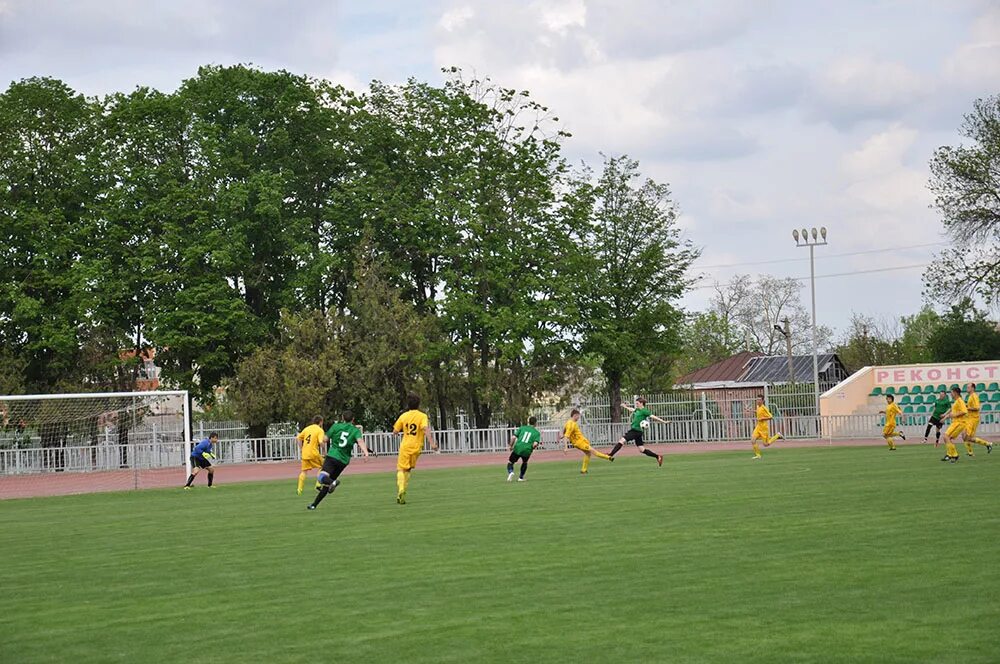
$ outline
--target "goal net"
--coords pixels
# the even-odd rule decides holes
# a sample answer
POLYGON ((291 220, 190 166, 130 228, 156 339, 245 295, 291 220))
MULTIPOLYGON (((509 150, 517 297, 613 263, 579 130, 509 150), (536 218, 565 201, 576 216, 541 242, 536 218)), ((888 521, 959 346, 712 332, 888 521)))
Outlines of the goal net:
POLYGON ((187 471, 190 436, 187 393, 182 391, 0 396, 0 498, 107 491, 177 485, 187 471))

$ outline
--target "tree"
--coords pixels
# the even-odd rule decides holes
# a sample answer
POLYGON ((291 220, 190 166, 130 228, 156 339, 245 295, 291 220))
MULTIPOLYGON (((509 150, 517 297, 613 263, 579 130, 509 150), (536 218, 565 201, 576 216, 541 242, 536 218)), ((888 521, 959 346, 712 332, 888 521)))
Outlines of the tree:
POLYGON ((676 361, 674 369, 675 377, 684 375, 729 357, 740 350, 742 338, 726 318, 714 311, 687 314, 681 333, 682 341, 681 351, 676 361))
POLYGON ((942 254, 925 276, 926 291, 934 297, 951 297, 956 288, 966 295, 977 295, 994 304, 999 301, 1000 285, 1000 95, 974 101, 972 112, 966 115, 960 129, 960 134, 971 141, 972 145, 944 146, 939 148, 930 162, 931 173, 930 188, 934 195, 934 205, 942 215, 942 221, 955 246, 942 254))
POLYGON ((943 317, 940 323, 929 336, 928 345, 933 362, 953 362, 987 360, 994 360, 1000 356, 1000 333, 995 322, 987 320, 984 314, 975 307, 971 299, 965 298, 952 307, 943 317))
POLYGON ((929 344, 932 336, 942 321, 942 317, 929 306, 924 306, 917 314, 902 317, 903 333, 900 340, 901 361, 907 363, 927 363, 932 361, 932 357, 929 344))
MULTIPOLYGON (((649 179, 640 180, 638 162, 626 156, 606 158, 601 176, 593 187, 585 181, 579 184, 580 200, 589 201, 588 224, 580 240, 578 303, 583 352, 599 356, 611 404, 613 421, 619 421, 623 385, 629 377, 638 378, 645 363, 660 362, 676 354, 681 347, 680 332, 683 315, 676 305, 685 288, 687 270, 699 253, 682 238, 676 220, 677 213, 668 186, 649 179)), ((646 385, 637 381, 631 385, 635 390, 646 389, 646 385)), ((669 374, 669 366, 659 365, 663 374, 669 374)))
MULTIPOLYGON (((774 328, 782 326, 785 318, 789 318, 792 337, 793 353, 812 353, 812 324, 810 314, 800 300, 803 283, 791 278, 782 279, 761 273, 755 279, 747 275, 736 275, 728 283, 717 285, 710 310, 739 334, 747 349, 770 356, 786 354, 786 344, 783 334, 774 328)), ((830 347, 832 332, 828 327, 820 325, 817 329, 817 347, 821 352, 830 347)))
POLYGON ((877 319, 871 316, 853 313, 848 328, 841 341, 833 350, 850 370, 855 371, 866 366, 889 365, 905 362, 898 326, 892 321, 877 319))
POLYGON ((96 102, 74 92, 62 82, 47 78, 31 78, 12 84, 0 97, 0 289, 0 349, 24 362, 22 385, 32 393, 80 385, 79 359, 80 333, 86 323, 78 265, 80 254, 92 245, 83 222, 98 194, 100 180, 94 177, 94 119, 99 109, 96 102))

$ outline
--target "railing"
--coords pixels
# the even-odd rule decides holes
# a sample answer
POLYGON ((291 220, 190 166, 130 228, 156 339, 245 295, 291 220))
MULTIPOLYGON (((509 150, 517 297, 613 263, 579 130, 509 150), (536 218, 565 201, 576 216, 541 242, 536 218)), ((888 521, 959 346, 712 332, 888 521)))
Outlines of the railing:
MULTIPOLYGON (((178 439, 166 440, 150 438, 123 445, 107 443, 97 445, 18 449, 0 449, 0 476, 56 472, 85 472, 124 469, 146 469, 184 466, 185 460, 185 444, 178 439)), ((842 440, 879 438, 883 420, 877 415, 820 416, 786 416, 776 418, 771 426, 772 433, 781 432, 787 439, 819 439, 842 440)), ((756 423, 752 418, 731 419, 704 418, 651 424, 645 436, 650 445, 707 442, 747 442, 756 423)), ((216 458, 222 463, 255 463, 297 460, 301 449, 295 436, 274 436, 260 439, 220 440, 215 447, 216 458)), ((441 453, 450 454, 504 453, 514 431, 511 427, 485 429, 454 429, 433 432, 441 453)), ((612 445, 626 430, 628 424, 588 423, 581 426, 583 433, 595 446, 612 445)), ((390 456, 398 453, 400 438, 390 432, 365 433, 364 442, 376 456, 390 456)), ((900 425, 909 428, 913 437, 922 437, 926 417, 902 416, 900 425)), ((558 449, 560 429, 541 428, 543 448, 558 449)), ((979 430, 988 437, 1000 428, 1000 424, 985 418, 979 430)))

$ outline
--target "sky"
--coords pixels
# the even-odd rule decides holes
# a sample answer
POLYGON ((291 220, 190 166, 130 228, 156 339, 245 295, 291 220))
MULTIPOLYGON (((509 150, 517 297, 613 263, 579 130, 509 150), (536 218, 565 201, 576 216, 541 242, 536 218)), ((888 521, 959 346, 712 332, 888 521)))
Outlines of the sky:
POLYGON ((795 247, 792 228, 827 227, 829 244, 816 250, 818 322, 843 331, 853 311, 888 319, 915 312, 923 305, 921 273, 947 245, 927 187, 930 160, 936 147, 961 143, 958 127, 975 99, 1000 93, 1000 0, 680 1, 631 0, 455 1, 87 0, 0 0, 0 83, 38 75, 57 77, 89 96, 129 90, 140 84, 172 91, 203 64, 249 63, 314 75, 361 91, 371 79, 400 83, 411 77, 440 84, 442 67, 456 66, 509 88, 525 89, 553 110, 571 136, 563 145, 570 162, 599 166, 603 155, 627 154, 639 160, 643 174, 671 185, 685 236, 704 251, 694 270, 702 278, 682 303, 692 311, 707 307, 715 283, 726 283, 741 274, 804 278, 803 301, 808 305, 809 250, 795 247))

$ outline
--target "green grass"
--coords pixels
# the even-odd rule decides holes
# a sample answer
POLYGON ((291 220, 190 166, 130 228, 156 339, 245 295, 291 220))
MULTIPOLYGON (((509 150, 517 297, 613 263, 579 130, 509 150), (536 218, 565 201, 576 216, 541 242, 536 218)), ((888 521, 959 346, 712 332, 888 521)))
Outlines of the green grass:
POLYGON ((926 445, 889 453, 882 448, 771 449, 762 462, 751 462, 748 452, 673 456, 662 469, 633 453, 612 465, 595 459, 589 477, 579 476, 577 462, 536 463, 524 484, 506 484, 502 467, 416 471, 405 507, 395 505, 393 476, 345 474, 341 488, 313 513, 294 492, 294 477, 283 483, 226 485, 223 468, 218 490, 162 490, 0 502, 0 662, 392 662, 705 661, 734 662, 818 661, 996 661, 1000 654, 1000 575, 994 566, 1000 534, 997 494, 1000 454, 944 465, 926 445))

